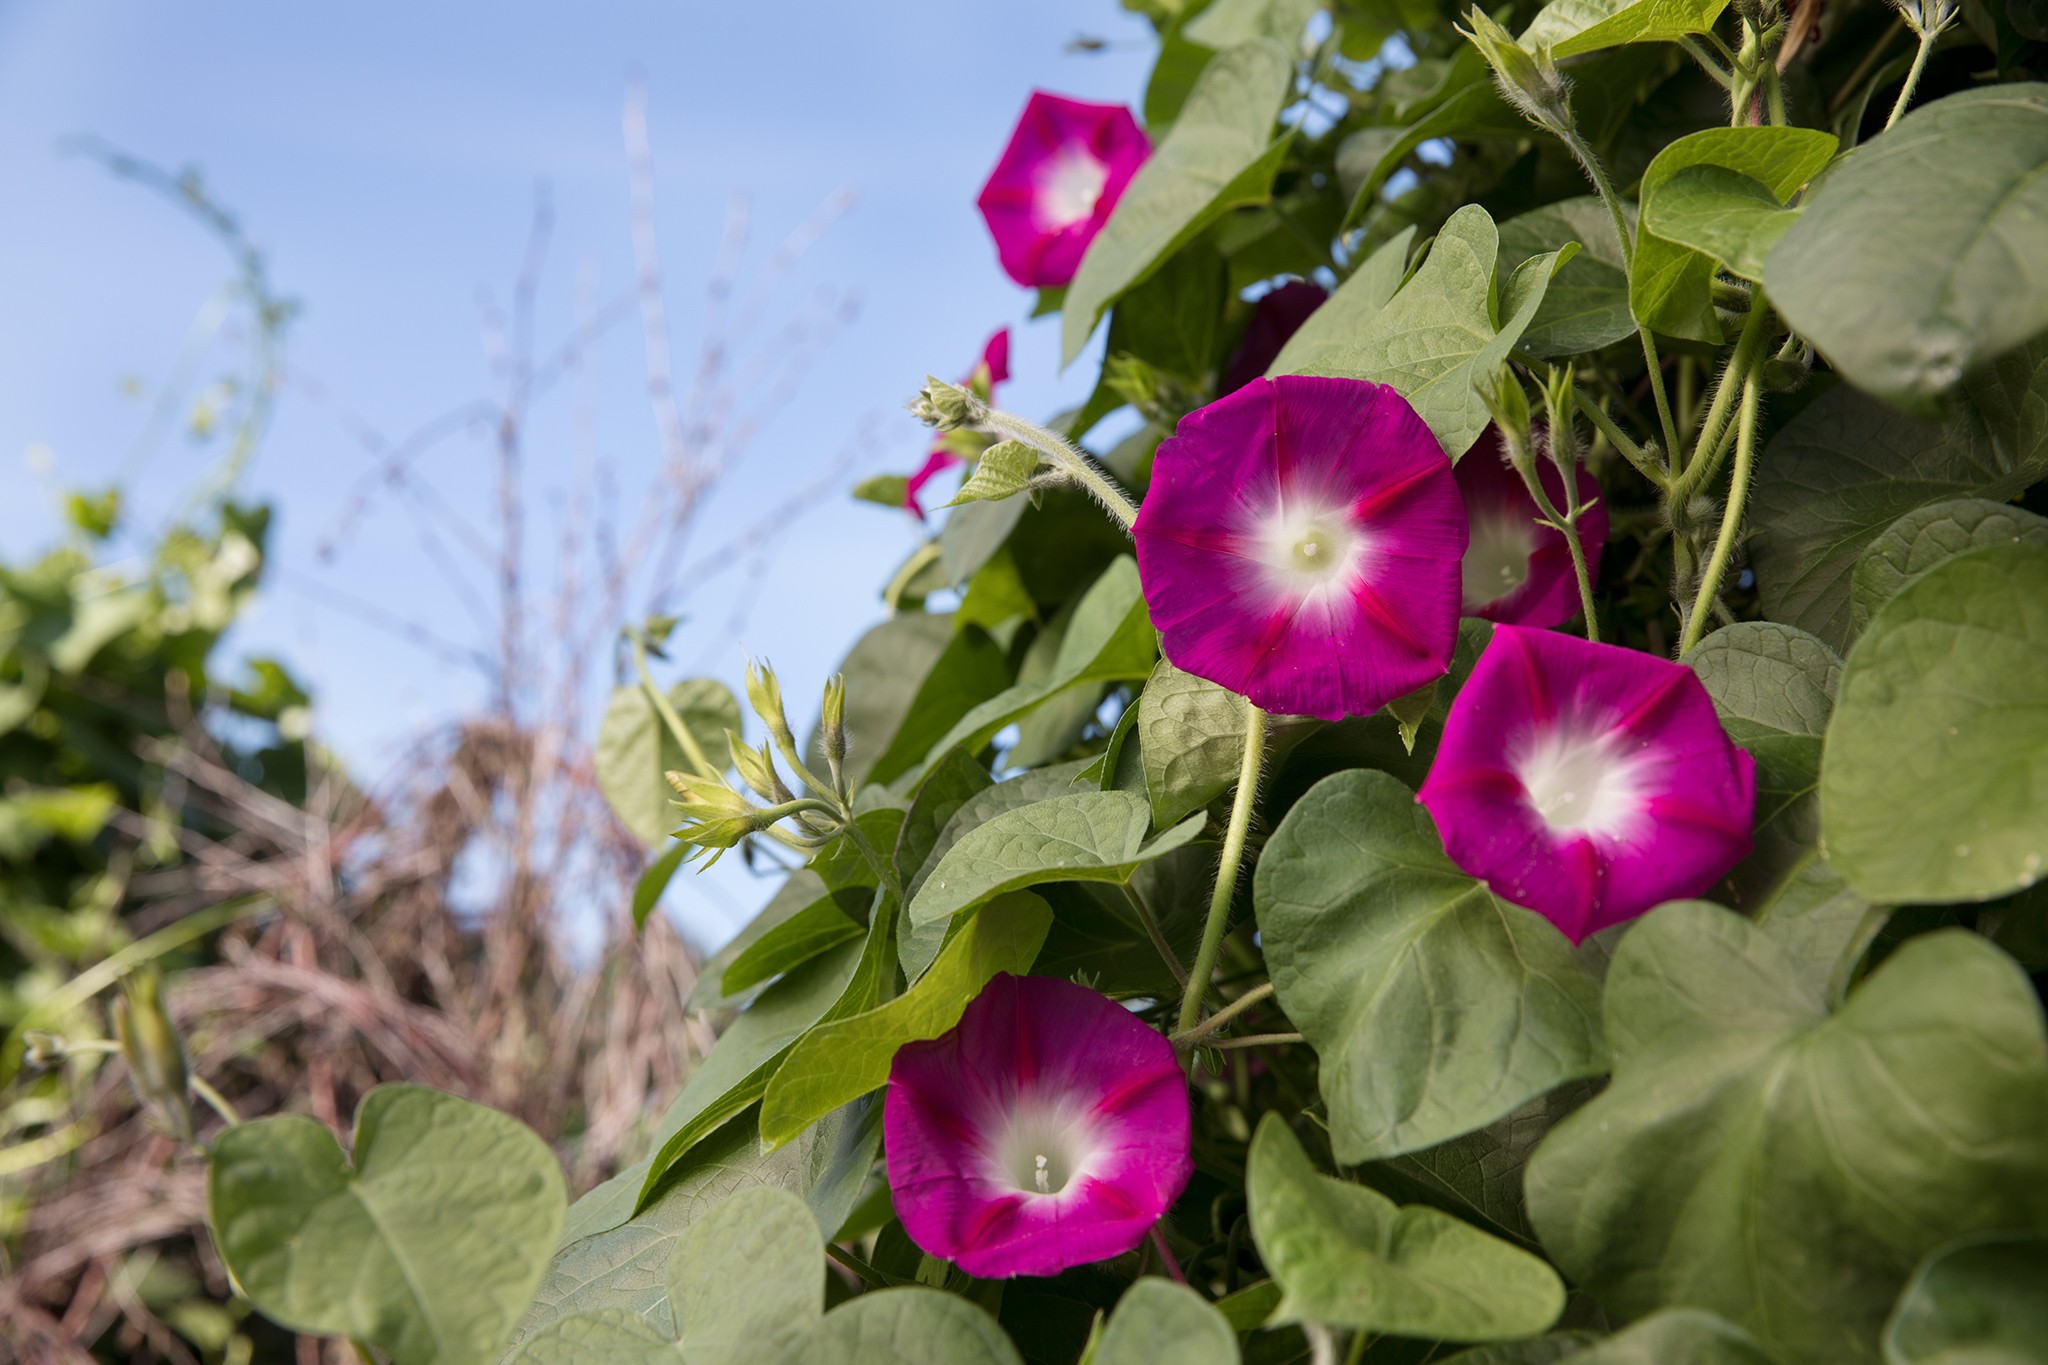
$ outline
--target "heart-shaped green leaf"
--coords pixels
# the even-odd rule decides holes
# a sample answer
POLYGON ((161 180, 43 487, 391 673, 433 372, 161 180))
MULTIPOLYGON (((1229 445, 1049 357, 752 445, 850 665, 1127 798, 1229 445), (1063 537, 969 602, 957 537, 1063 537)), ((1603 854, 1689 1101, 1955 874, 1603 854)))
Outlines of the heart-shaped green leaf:
POLYGON ((218 1248, 240 1287, 266 1316, 291 1329, 367 1341, 406 1365, 463 1365, 494 1360, 540 1281, 564 1216, 566 1200, 561 1172, 548 1146, 519 1122, 485 1107, 423 1087, 390 1084, 371 1091, 357 1108, 352 1163, 322 1124, 291 1114, 232 1127, 217 1139, 209 1165, 208 1208, 218 1248))
POLYGON ((1540 1259, 1429 1206, 1400 1207, 1376 1191, 1319 1174, 1280 1115, 1269 1113, 1260 1123, 1249 1152, 1246 1180, 1253 1234, 1261 1255, 1286 1294, 1276 1313, 1276 1321, 1311 1322, 1395 1335, 1458 1341, 1491 1341, 1535 1335, 1551 1325, 1564 1307, 1564 1289, 1555 1272, 1540 1259))
POLYGON ((1399 780, 1378 771, 1350 770, 1323 780, 1298 801, 1269 841, 1255 873, 1254 901, 1271 976, 1285 1013, 1316 1047, 1334 1151, 1347 1164, 1427 1147, 1481 1127, 1569 1079, 1596 1074, 1605 1066, 1599 1019, 1599 948, 1577 950, 1541 916, 1498 899, 1446 859, 1431 819, 1399 780))

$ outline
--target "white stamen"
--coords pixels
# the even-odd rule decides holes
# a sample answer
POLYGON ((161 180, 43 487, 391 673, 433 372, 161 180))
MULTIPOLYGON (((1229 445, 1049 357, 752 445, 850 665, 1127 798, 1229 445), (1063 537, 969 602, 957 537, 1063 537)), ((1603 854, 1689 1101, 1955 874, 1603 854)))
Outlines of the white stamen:
POLYGON ((1038 1153, 1035 1157, 1034 1181, 1040 1193, 1051 1194, 1051 1190, 1047 1156, 1038 1153))
POLYGON ((1342 505, 1317 506, 1296 498, 1290 505, 1273 507, 1257 524, 1253 539, 1269 585, 1283 593, 1299 596, 1319 595, 1323 591, 1344 589, 1354 581, 1367 549, 1367 538, 1351 519, 1350 509, 1342 505))
POLYGON ((1529 745, 1513 765, 1531 805, 1552 831, 1613 837, 1622 834, 1642 816, 1641 793, 1633 764, 1606 735, 1587 734, 1560 727, 1529 745))
POLYGON ((1096 1159, 1095 1138, 1085 1105, 1073 1096, 1040 1096, 1018 1095, 1008 1113, 999 1118, 986 1150, 989 1162, 988 1177, 999 1186, 1026 1194, 1057 1197, 1086 1173, 1096 1159))

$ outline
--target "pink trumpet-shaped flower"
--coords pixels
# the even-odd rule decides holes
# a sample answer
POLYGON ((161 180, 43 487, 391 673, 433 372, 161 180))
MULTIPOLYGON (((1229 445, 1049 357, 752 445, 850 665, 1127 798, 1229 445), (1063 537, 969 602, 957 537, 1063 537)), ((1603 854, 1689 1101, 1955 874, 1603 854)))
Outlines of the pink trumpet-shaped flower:
POLYGON ((1009 142, 976 201, 997 245, 1003 271, 1021 286, 1041 288, 1066 286, 1072 279, 1087 248, 1150 151, 1149 142, 1126 106, 1084 102, 1035 91, 1030 97, 1009 142))
POLYGON ((1450 708, 1436 758, 1418 798, 1431 812, 1451 860, 1498 895, 1543 914, 1574 942, 1668 900, 1702 895, 1750 851, 1755 787, 1752 758, 1729 740, 1701 683, 1689 668, 1651 655, 1546 631, 1501 624, 1450 708))
POLYGON ((1186 417, 1155 455, 1152 478, 1133 530, 1144 595, 1166 656, 1175 666, 1244 695, 1266 711, 1337 719, 1347 714, 1366 715, 1444 672, 1455 643, 1467 529, 1450 463, 1429 430, 1405 400, 1391 388, 1350 379, 1289 377, 1255 380, 1186 417))
MULTIPOLYGON (((1463 614, 1503 623, 1548 628, 1568 622, 1581 607, 1568 545, 1561 533, 1540 522, 1541 513, 1520 475, 1505 462, 1498 429, 1491 426, 1457 465, 1456 477, 1471 529, 1463 564, 1463 614)), ((1590 576, 1596 576, 1609 525, 1597 481, 1582 467, 1576 472, 1580 503, 1591 504, 1576 523, 1590 576)), ((1537 462, 1542 486, 1554 509, 1564 510, 1564 485, 1557 467, 1547 459, 1537 462)))
MULTIPOLYGON (((974 371, 961 382, 985 401, 993 402, 996 386, 1010 379, 1009 366, 1010 332, 1005 326, 996 332, 985 343, 983 354, 974 371)), ((946 468, 964 462, 960 455, 948 447, 945 436, 935 440, 922 466, 907 480, 904 495, 904 506, 922 519, 925 514, 918 497, 924 486, 946 468)))
POLYGON ((914 1244, 978 1277, 1043 1276, 1134 1249, 1184 1187, 1191 1173, 1189 1108, 1184 1079, 1168 1040, 1105 996, 1066 981, 998 974, 967 1008, 957 1026, 936 1040, 907 1044, 895 1054, 883 1111, 887 1170, 896 1213, 914 1244))
POLYGON ((1308 280, 1293 280, 1262 295, 1254 306, 1253 314, 1219 384, 1219 396, 1227 395, 1266 373, 1287 343, 1315 311, 1329 298, 1323 286, 1308 280))

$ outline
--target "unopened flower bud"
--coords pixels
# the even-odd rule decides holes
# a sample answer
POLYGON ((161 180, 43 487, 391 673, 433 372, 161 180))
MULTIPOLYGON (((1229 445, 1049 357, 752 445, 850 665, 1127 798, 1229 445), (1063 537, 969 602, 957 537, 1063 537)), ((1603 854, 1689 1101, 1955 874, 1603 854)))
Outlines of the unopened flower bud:
POLYGON ((1503 364, 1493 374, 1474 380, 1474 387, 1490 414, 1501 436, 1503 451, 1510 465, 1526 474, 1533 466, 1534 457, 1531 436, 1531 417, 1526 393, 1519 378, 1510 366, 1503 364))
POLYGON ((921 422, 945 432, 972 423, 986 411, 986 405, 969 390, 928 375, 925 386, 911 405, 911 411, 921 422))
POLYGON ((189 1097, 187 1064, 182 1045, 162 998, 160 974, 153 968, 143 968, 126 977, 111 1009, 116 1037, 133 1086, 141 1102, 161 1116, 180 1140, 189 1144, 195 1140, 189 1097))
POLYGON ((1569 82, 1557 72, 1548 45, 1541 45, 1533 52, 1520 46, 1506 29, 1475 5, 1467 13, 1468 28, 1459 29, 1486 58, 1504 98, 1534 123, 1560 133, 1571 131, 1573 123, 1569 108, 1569 82))
POLYGON ((765 743, 757 750, 748 746, 738 734, 728 730, 726 734, 732 765, 750 789, 763 800, 778 804, 794 799, 794 795, 782 781, 773 763, 770 746, 765 743))
POLYGON ((836 776, 847 752, 847 738, 844 726, 845 702, 845 682, 843 674, 834 674, 824 686, 821 708, 820 741, 827 759, 836 776))
POLYGON ((764 662, 758 666, 750 661, 746 667, 745 686, 750 704, 767 727, 773 740, 780 746, 793 745, 794 741, 786 716, 778 681, 770 665, 764 662))

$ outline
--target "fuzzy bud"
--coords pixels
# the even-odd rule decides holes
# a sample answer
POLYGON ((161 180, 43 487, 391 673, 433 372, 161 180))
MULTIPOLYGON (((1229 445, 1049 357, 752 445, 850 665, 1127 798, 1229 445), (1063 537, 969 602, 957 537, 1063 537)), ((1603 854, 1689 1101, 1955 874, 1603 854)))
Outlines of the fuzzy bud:
POLYGON ((772 738, 779 747, 793 746, 794 740, 786 716, 778 681, 770 665, 764 662, 758 666, 749 661, 745 676, 745 688, 751 706, 767 727, 772 738))
POLYGON ((847 753, 847 735, 844 727, 845 705, 845 682, 843 674, 834 674, 825 684, 822 697, 820 739, 825 756, 836 778, 847 753))
POLYGON ((1490 414, 1501 435, 1503 450, 1510 465, 1526 476, 1533 467, 1533 445, 1531 435, 1531 416, 1526 393, 1520 380, 1510 366, 1503 364, 1491 375, 1474 381, 1474 387, 1490 414))
POLYGON ((749 747, 739 735, 729 730, 726 734, 732 766, 751 790, 764 801, 779 803, 794 799, 794 795, 783 782, 773 763, 771 746, 765 743, 757 750, 749 747))
POLYGON ((1569 107, 1569 83, 1557 70, 1547 44, 1532 52, 1520 46, 1506 29, 1475 5, 1467 13, 1468 28, 1459 29, 1486 58, 1504 98, 1530 121, 1558 133, 1572 132, 1573 122, 1569 107))
POLYGON ((928 375, 926 384, 911 405, 911 411, 921 422, 945 432, 976 423, 987 413, 986 404, 969 390, 928 375))
POLYGON ((112 1009, 114 1031, 133 1086, 142 1103, 162 1117, 180 1140, 189 1144, 196 1140, 190 1104, 187 1063, 181 1042, 162 998, 160 974, 153 968, 143 968, 124 978, 112 1009))

